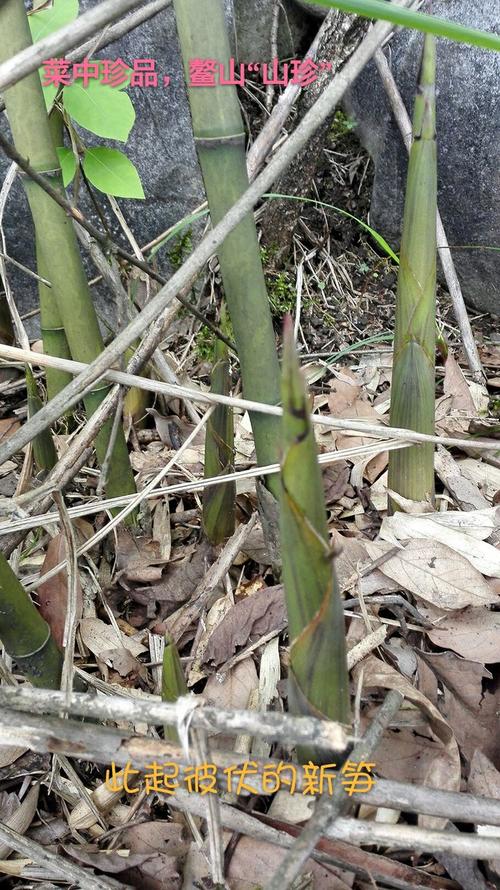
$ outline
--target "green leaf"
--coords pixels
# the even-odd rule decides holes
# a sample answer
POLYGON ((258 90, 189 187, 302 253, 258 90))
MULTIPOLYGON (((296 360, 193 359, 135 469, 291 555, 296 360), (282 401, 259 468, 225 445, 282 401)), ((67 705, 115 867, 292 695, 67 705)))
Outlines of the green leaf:
POLYGON ((64 187, 67 187, 74 178, 76 171, 76 159, 73 151, 66 147, 59 147, 56 149, 61 167, 64 187))
POLYGON ((102 192, 118 197, 142 199, 145 197, 139 175, 133 163, 121 152, 115 149, 103 147, 97 147, 86 150, 83 161, 83 169, 90 182, 102 192))
POLYGON ((135 120, 135 112, 129 96, 116 88, 100 83, 98 79, 90 81, 86 88, 78 80, 63 89, 64 108, 77 123, 100 137, 126 142, 135 120))
POLYGON ((71 23, 78 17, 79 9, 79 4, 78 0, 53 0, 52 6, 30 15, 28 17, 33 42, 39 41, 64 26, 71 23))
POLYGON ((385 20, 395 24, 465 43, 488 49, 500 51, 500 35, 467 27, 459 23, 431 15, 403 8, 393 3, 389 3, 384 0, 309 0, 327 8, 335 8, 365 17, 385 20))

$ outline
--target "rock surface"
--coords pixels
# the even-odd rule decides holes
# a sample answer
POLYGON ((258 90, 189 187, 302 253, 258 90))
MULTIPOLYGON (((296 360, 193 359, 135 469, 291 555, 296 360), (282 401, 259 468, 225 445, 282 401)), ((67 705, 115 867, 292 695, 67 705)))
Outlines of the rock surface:
MULTIPOLYGON (((500 245, 500 53, 439 39, 437 80, 438 190, 439 205, 450 245, 457 245, 453 254, 466 302, 478 310, 500 314, 500 252, 482 249, 459 249, 459 245, 500 245)), ((394 246, 398 246, 403 208, 407 158, 401 137, 395 124, 375 67, 372 63, 367 67, 354 86, 347 103, 348 110, 359 121, 359 135, 375 161, 375 176, 371 208, 371 223, 394 246)), ((392 41, 389 57, 393 73, 408 110, 412 107, 418 69, 422 35, 412 31, 401 31, 392 41)), ((433 0, 433 14, 484 30, 500 32, 498 0, 433 0)))
MULTIPOLYGON (((271 40, 274 0, 229 0, 234 6, 234 35, 237 57, 244 62, 267 61, 272 57, 272 47, 271 40)), ((292 56, 309 27, 308 19, 292 0, 279 0, 278 37, 277 44, 279 57, 284 58, 292 56)))
MULTIPOLYGON (((152 58, 156 60, 159 75, 168 74, 171 78, 169 87, 129 88, 128 92, 134 104, 136 120, 126 145, 102 139, 82 130, 86 146, 105 145, 123 150, 139 170, 146 200, 119 200, 120 207, 138 243, 142 246, 194 210, 204 199, 203 184, 196 157, 173 8, 170 6, 129 34, 98 52, 97 56, 110 59, 121 58, 130 63, 134 58, 152 58)), ((225 0, 226 15, 234 53, 238 47, 239 58, 253 61, 270 56, 270 33, 274 0, 225 0)), ((16 182, 7 203, 4 220, 9 253, 20 262, 35 269, 31 219, 21 184, 16 182)), ((280 51, 292 55, 292 41, 298 39, 302 12, 287 0, 283 6, 287 13, 288 26, 280 11, 280 51)), ((36 282, 10 268, 10 279, 20 311, 24 312, 37 305, 36 282)), ((112 299, 107 291, 96 289, 96 301, 103 315, 113 314, 112 299)), ((100 224, 89 202, 84 200, 81 207, 95 223, 100 224)), ((105 211, 112 229, 123 242, 123 236, 112 214, 105 211)), ((163 272, 168 270, 168 251, 166 247, 159 255, 163 272)), ((0 159, 0 182, 4 179, 9 164, 2 155, 0 159)), ((80 0, 81 13, 96 5, 97 0, 80 0)), ((0 126, 5 133, 10 134, 4 116, 0 115, 0 126)), ((29 333, 34 335, 36 328, 33 322, 28 325, 29 333)), ((106 198, 101 194, 100 205, 106 207, 106 198)), ((96 273, 89 263, 89 277, 96 273)))

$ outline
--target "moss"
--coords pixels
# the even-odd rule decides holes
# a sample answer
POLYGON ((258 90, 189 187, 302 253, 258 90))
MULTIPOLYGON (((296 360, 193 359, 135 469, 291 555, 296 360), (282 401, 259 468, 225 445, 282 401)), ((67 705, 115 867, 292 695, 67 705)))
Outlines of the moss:
POLYGON ((296 292, 294 284, 289 273, 285 272, 267 275, 267 285, 272 315, 281 317, 295 308, 296 302, 296 292))
POLYGON ((201 361, 207 361, 213 364, 215 357, 215 336, 211 330, 207 326, 202 325, 196 335, 195 344, 195 350, 198 357, 201 361))
MULTIPOLYGON (((212 330, 203 324, 198 331, 195 341, 195 351, 200 361, 207 361, 213 364, 215 360, 215 347, 216 337, 212 330)), ((234 342, 234 330, 228 315, 223 311, 220 318, 219 327, 228 339, 234 342)))
POLYGON ((339 139, 347 135, 356 128, 357 125, 355 121, 347 116, 343 111, 337 109, 330 131, 331 137, 334 139, 339 139))
POLYGON ((174 244, 168 253, 171 266, 175 270, 179 269, 188 255, 192 252, 192 232, 190 227, 184 233, 176 238, 174 244))

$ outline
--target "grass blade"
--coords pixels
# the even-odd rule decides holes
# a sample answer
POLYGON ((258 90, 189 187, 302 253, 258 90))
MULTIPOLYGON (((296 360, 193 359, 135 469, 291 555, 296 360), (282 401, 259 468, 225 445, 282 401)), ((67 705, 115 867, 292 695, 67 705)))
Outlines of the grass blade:
POLYGON ((310 0, 316 5, 337 9, 369 18, 386 20, 394 24, 422 31, 438 37, 442 37, 487 49, 500 51, 500 36, 494 33, 468 27, 449 20, 404 8, 384 0, 310 0))

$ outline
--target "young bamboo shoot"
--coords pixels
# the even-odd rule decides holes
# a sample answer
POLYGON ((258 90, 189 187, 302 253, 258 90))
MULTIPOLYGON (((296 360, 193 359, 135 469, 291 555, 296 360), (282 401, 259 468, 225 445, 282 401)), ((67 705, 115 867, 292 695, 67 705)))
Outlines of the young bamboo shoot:
MULTIPOLYGON (((413 429, 421 433, 435 434, 435 358, 436 324, 435 320, 437 165, 436 159, 435 80, 436 54, 434 36, 427 35, 425 39, 413 120, 413 143, 410 151, 397 292, 390 416, 391 426, 413 429)), ((389 489, 408 499, 433 502, 434 494, 434 445, 426 443, 390 452, 388 482, 389 489)))

